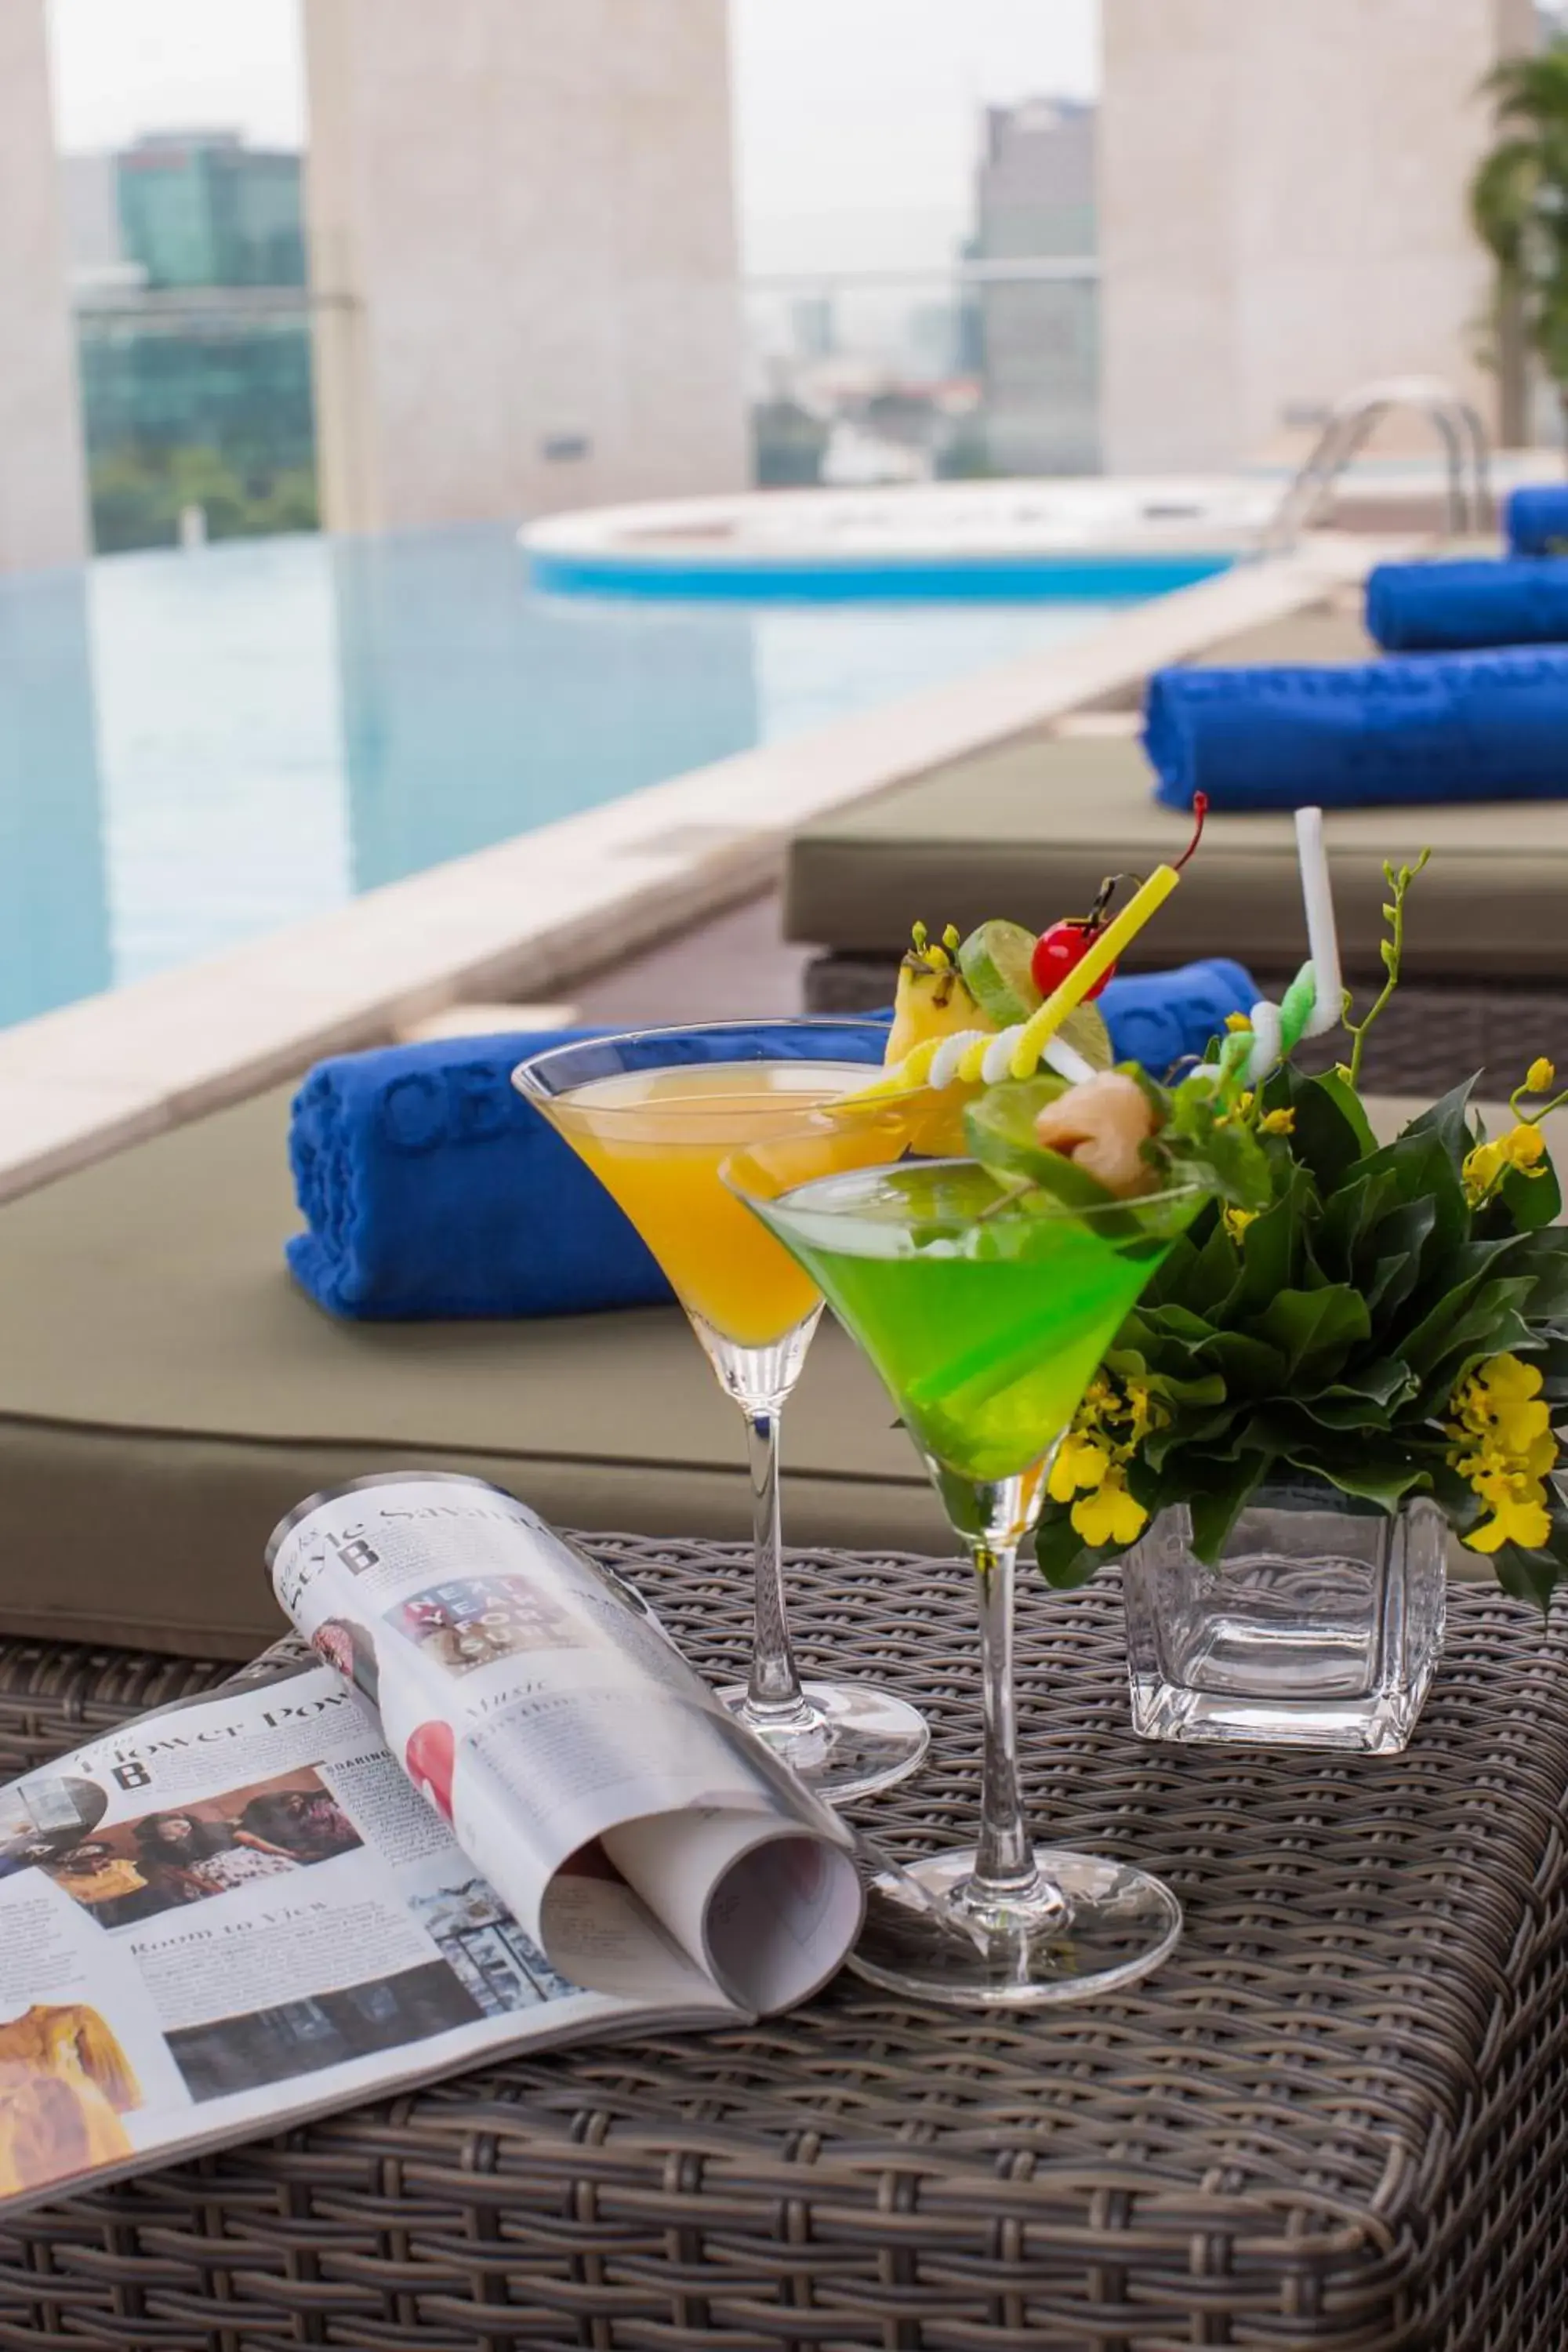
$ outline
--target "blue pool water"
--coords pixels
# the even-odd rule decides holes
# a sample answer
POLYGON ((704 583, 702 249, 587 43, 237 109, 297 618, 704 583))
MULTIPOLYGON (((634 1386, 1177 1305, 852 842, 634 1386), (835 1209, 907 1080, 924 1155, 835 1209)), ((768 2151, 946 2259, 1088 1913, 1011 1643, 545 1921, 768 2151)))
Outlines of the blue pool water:
POLYGON ((1015 604, 706 604, 558 598, 531 589, 510 530, 488 528, 371 541, 303 538, 112 558, 82 570, 0 582, 0 1025, 110 986, 194 961, 335 906, 349 897, 714 760, 1082 633, 1124 597, 1015 604))

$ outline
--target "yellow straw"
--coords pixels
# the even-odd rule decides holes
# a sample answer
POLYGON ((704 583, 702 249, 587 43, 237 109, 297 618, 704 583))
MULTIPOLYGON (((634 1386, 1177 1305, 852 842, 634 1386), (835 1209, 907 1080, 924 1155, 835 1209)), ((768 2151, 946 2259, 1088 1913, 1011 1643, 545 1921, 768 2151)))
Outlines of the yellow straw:
MULTIPOLYGON (((1095 940, 1081 959, 1025 1024, 1009 1067, 1014 1078, 1027 1077, 1037 1068, 1042 1049, 1180 882, 1179 871, 1162 864, 1095 940)), ((830 1108, 835 1111, 845 1110, 914 1090, 925 1083, 941 1041, 930 1038, 865 1088, 840 1097, 830 1108)), ((972 1079, 978 1076, 978 1064, 991 1040, 984 1039, 964 1055, 960 1075, 972 1079)))
POLYGON ((1009 1066, 1014 1078, 1026 1078, 1037 1068, 1044 1046, 1177 886, 1180 877, 1176 868, 1162 864, 1094 941, 1046 1001, 1026 1021, 1009 1066))

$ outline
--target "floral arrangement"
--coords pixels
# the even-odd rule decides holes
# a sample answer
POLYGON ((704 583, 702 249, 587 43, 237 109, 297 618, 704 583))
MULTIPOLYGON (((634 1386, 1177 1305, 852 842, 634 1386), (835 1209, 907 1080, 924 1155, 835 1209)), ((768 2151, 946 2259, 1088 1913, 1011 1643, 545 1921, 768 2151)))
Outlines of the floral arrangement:
POLYGON ((1216 1562, 1237 1517, 1263 1483, 1305 1475, 1391 1512, 1414 1494, 1431 1495, 1466 1546, 1490 1557, 1504 1586, 1543 1605, 1568 1565, 1568 1507, 1553 1481, 1560 1423, 1568 1423, 1568 1231, 1553 1225, 1563 1201, 1541 1121, 1564 1100, 1550 1061, 1535 1059, 1510 1100, 1511 1125, 1489 1139, 1471 1102, 1474 1081, 1447 1095, 1380 1149, 1358 1091, 1365 1040, 1398 985, 1405 901, 1416 867, 1386 868, 1385 985, 1361 1021, 1343 994, 1348 1060, 1313 1077, 1283 1061, 1254 1089, 1237 1085, 1244 1041, 1217 1042, 1210 1054, 1217 1128, 1235 1133, 1237 1181, 1178 1239, 1127 1321, 1054 1458, 1037 1543, 1041 1569, 1055 1585, 1077 1585, 1132 1543, 1164 1504, 1188 1505, 1197 1556, 1216 1562))

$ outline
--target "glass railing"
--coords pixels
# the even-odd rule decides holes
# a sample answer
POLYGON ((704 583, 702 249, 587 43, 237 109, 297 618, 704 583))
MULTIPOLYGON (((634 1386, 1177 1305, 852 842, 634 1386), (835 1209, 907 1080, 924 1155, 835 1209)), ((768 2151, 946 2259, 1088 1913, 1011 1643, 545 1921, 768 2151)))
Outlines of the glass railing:
MULTIPOLYGON (((1098 469, 1098 266, 1089 258, 971 261, 946 270, 751 277, 742 287, 754 479, 763 488, 1090 472, 1098 469)), ((78 297, 76 322, 94 541, 100 552, 316 528, 318 512, 310 323, 320 301, 300 288, 89 291, 78 297)))
POLYGON ((762 488, 1092 472, 1099 469, 1098 264, 1090 257, 970 261, 937 272, 838 272, 751 278, 744 287, 754 479, 762 488))
POLYGON ((79 297, 75 316, 93 540, 100 552, 316 528, 318 516, 311 362, 311 298, 299 288, 114 292, 79 297))

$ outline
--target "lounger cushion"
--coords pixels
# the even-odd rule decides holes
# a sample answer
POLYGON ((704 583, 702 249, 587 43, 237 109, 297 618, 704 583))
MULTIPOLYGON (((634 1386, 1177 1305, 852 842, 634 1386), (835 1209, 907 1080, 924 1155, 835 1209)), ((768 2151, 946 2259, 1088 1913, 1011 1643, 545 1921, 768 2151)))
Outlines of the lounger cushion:
MULTIPOLYGON (((1086 910, 1102 877, 1116 870, 1141 871, 1180 850, 1190 822, 1152 802, 1149 767, 1135 739, 1039 735, 994 747, 822 818, 795 836, 786 866, 785 926, 789 937, 843 952, 896 954, 914 918, 967 928, 993 914, 1041 922, 1086 910)), ((1429 843, 1436 854, 1406 933, 1406 971, 1414 979, 1560 978, 1568 972, 1568 803, 1337 811, 1328 824, 1329 848, 1347 966, 1377 969, 1384 857, 1405 861, 1429 843)), ((1291 817, 1285 814, 1236 814, 1211 819, 1202 851, 1129 961, 1145 967, 1222 953, 1266 973, 1288 967, 1306 952, 1291 817)), ((1273 625, 1213 651, 1225 662, 1365 658, 1368 644, 1357 623, 1326 613, 1273 625)))
MULTIPOLYGON (((0 1634, 47 1633, 210 1655, 248 1655, 279 1623, 260 1568, 265 1538, 282 1512, 320 1486, 385 1467, 421 1463, 497 1478, 558 1522, 658 1534, 745 1535, 750 1513, 739 1417, 721 1395, 677 1309, 653 1308, 550 1322, 356 1327, 333 1322, 300 1296, 282 1267, 282 1241, 297 1224, 286 1160, 287 1093, 273 1094, 142 1145, 0 1208, 0 1634)), ((824 1325, 785 1425, 786 1531, 793 1541, 942 1550, 942 1523, 924 1478, 877 1381, 836 1327, 824 1325)))

